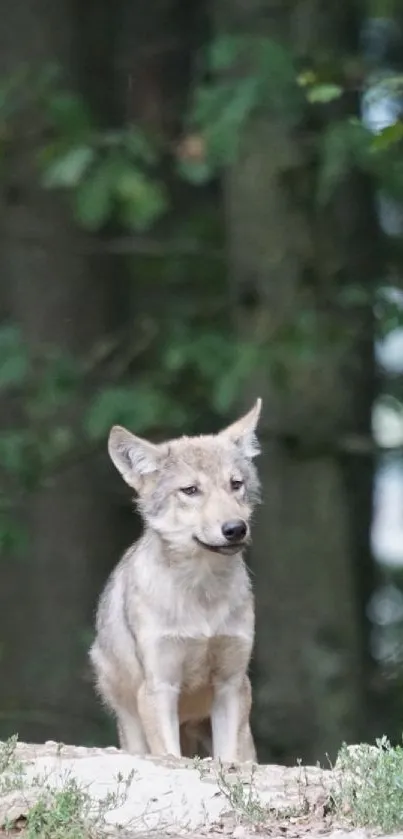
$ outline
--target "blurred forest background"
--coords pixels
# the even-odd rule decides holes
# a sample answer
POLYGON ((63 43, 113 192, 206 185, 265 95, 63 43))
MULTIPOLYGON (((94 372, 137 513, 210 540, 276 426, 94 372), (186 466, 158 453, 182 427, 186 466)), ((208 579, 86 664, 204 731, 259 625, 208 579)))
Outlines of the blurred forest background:
POLYGON ((108 459, 105 440, 115 422, 156 440, 176 434, 216 430, 261 395, 264 401, 260 466, 264 496, 249 557, 257 598, 257 637, 252 669, 254 693, 253 727, 261 761, 294 762, 332 759, 341 744, 386 734, 395 742, 401 740, 403 713, 403 2, 392 0, 16 0, 3 6, 0 38, 0 739, 17 732, 22 740, 55 740, 86 745, 115 743, 115 728, 95 697, 87 658, 96 601, 108 572, 140 530, 129 493, 108 459))

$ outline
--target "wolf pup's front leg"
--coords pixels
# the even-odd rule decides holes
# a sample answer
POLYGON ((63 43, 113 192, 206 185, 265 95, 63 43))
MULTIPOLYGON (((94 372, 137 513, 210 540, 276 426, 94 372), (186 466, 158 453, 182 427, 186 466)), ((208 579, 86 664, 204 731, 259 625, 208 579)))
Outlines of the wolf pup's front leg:
POLYGON ((176 757, 181 757, 178 709, 179 686, 165 685, 153 685, 144 681, 138 693, 138 708, 149 746, 152 755, 158 755, 169 754, 176 757))
POLYGON ((139 713, 149 746, 152 755, 170 754, 177 757, 181 757, 179 714, 178 710, 182 676, 182 656, 177 653, 175 644, 163 637, 155 637, 151 643, 147 630, 142 640, 144 677, 137 696, 139 713))
POLYGON ((239 688, 226 683, 215 686, 214 697, 211 718, 212 723, 213 745, 213 758, 230 762, 237 760, 238 752, 238 733, 240 725, 242 700, 239 688))
POLYGON ((229 680, 216 683, 214 690, 214 697, 211 716, 213 741, 213 758, 228 762, 239 760, 254 759, 254 748, 248 742, 250 755, 245 755, 245 747, 242 742, 245 737, 245 728, 249 728, 249 717, 251 706, 251 695, 249 679, 246 675, 243 680, 229 680))

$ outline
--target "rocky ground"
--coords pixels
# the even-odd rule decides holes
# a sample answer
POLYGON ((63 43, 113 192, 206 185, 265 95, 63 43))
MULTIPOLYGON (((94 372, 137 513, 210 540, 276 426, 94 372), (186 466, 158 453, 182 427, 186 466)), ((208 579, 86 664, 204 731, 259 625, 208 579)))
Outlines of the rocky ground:
POLYGON ((197 837, 230 835, 236 839, 248 839, 252 836, 284 837, 290 839, 305 836, 330 836, 334 839, 366 839, 370 834, 362 830, 350 830, 332 813, 330 791, 337 778, 334 773, 313 767, 288 768, 277 766, 220 766, 211 760, 197 762, 184 759, 140 757, 130 756, 114 748, 101 749, 68 746, 49 742, 43 745, 19 743, 0 777, 0 836, 27 831, 27 816, 37 802, 48 796, 54 811, 45 825, 48 839, 72 839, 67 826, 63 834, 63 823, 71 824, 77 817, 80 828, 81 816, 78 810, 66 818, 64 806, 71 806, 71 790, 82 790, 85 803, 76 806, 83 808, 82 822, 88 825, 88 836, 124 835, 134 837, 188 836, 197 837), (64 790, 65 796, 56 798, 64 790))

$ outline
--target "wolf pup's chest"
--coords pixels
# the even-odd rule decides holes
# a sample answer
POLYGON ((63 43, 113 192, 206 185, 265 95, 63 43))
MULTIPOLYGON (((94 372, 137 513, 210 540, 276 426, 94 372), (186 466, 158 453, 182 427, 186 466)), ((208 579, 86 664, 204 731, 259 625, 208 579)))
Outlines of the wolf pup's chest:
POLYGON ((182 690, 186 692, 192 692, 202 687, 212 685, 217 672, 220 668, 220 661, 222 654, 224 644, 231 643, 229 639, 216 637, 212 638, 191 638, 181 639, 177 641, 178 647, 182 660, 182 690))
POLYGON ((186 692, 192 692, 211 685, 225 673, 226 678, 230 678, 233 672, 237 671, 240 665, 248 662, 250 655, 252 643, 252 638, 249 628, 233 622, 228 615, 228 619, 218 623, 215 627, 210 623, 207 628, 200 624, 198 633, 197 627, 188 625, 187 632, 183 632, 183 627, 178 627, 177 634, 170 637, 170 642, 175 648, 177 656, 181 663, 182 679, 182 689, 186 692))

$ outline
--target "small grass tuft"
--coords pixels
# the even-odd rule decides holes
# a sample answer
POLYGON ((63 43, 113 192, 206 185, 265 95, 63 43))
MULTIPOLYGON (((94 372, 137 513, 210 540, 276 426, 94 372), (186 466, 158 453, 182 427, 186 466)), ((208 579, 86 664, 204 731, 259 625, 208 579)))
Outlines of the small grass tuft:
POLYGON ((5 741, 0 741, 0 775, 13 768, 16 761, 15 753, 18 740, 17 734, 5 741))
POLYGON ((27 839, 95 839, 101 839, 110 833, 105 817, 108 812, 122 806, 127 800, 128 792, 134 776, 133 771, 127 779, 117 778, 118 786, 116 792, 107 794, 104 798, 96 800, 92 798, 87 790, 72 777, 66 779, 61 789, 57 790, 46 784, 37 802, 29 811, 27 815, 26 832, 27 839))
POLYGON ((27 839, 71 839, 85 839, 88 835, 88 827, 85 821, 86 812, 88 808, 88 796, 73 779, 68 781, 62 790, 48 794, 44 793, 30 810, 27 816, 26 827, 26 835, 27 839))
POLYGON ((351 747, 344 744, 338 756, 335 768, 338 773, 337 782, 331 791, 336 813, 358 827, 379 827, 385 832, 390 832, 403 827, 403 746, 392 747, 386 736, 376 740, 376 746, 364 744, 351 747))
POLYGON ((217 781, 219 789, 228 801, 235 814, 243 820, 256 825, 264 823, 267 819, 268 813, 268 809, 261 801, 255 792, 254 777, 256 771, 256 767, 252 765, 250 780, 246 783, 237 776, 232 782, 225 773, 223 766, 221 764, 217 776, 217 781))
MULTIPOLYGON (((32 778, 29 785, 32 791, 37 791, 36 801, 23 818, 24 826, 22 832, 24 839, 103 839, 111 833, 105 817, 107 813, 122 806, 126 801, 134 775, 134 770, 126 779, 118 774, 116 791, 108 794, 101 799, 93 799, 88 790, 69 774, 62 779, 60 787, 49 784, 49 778, 43 775, 32 778)), ((23 801, 26 791, 26 775, 23 765, 16 757, 17 738, 12 738, 8 741, 0 744, 0 795, 5 795, 12 791, 19 791, 23 801)), ((14 824, 10 822, 3 825, 6 834, 13 831, 14 824)))
POLYGON ((0 741, 0 795, 4 795, 18 789, 22 789, 23 780, 25 772, 22 762, 16 757, 16 749, 19 738, 15 735, 6 741, 0 741))

